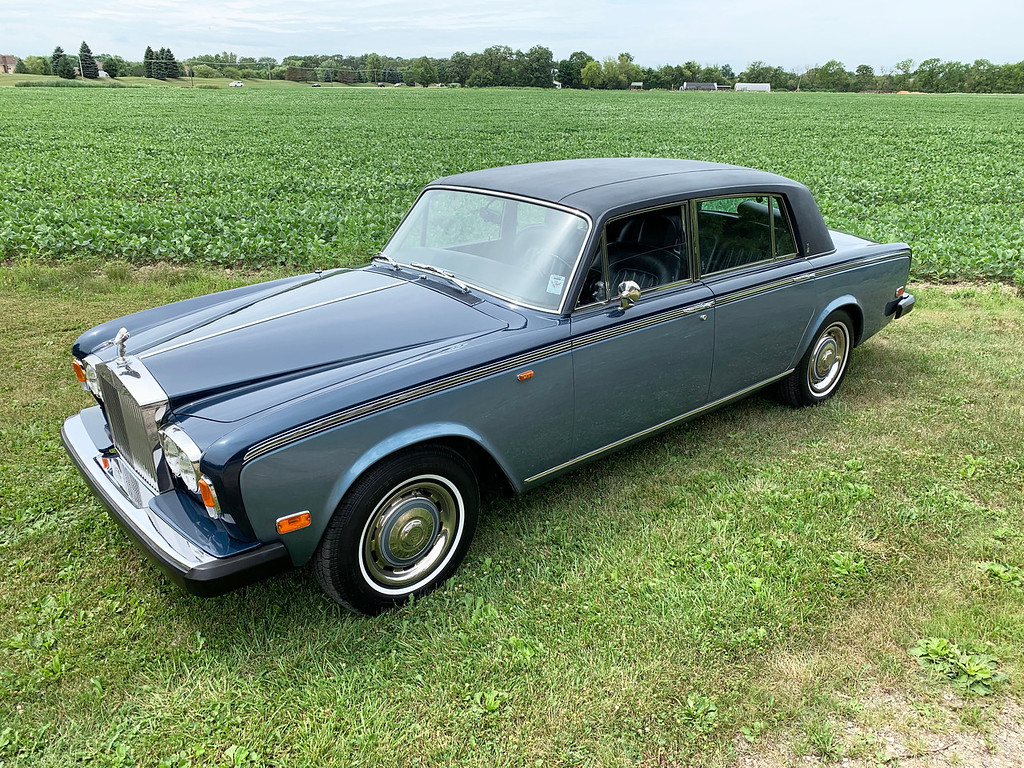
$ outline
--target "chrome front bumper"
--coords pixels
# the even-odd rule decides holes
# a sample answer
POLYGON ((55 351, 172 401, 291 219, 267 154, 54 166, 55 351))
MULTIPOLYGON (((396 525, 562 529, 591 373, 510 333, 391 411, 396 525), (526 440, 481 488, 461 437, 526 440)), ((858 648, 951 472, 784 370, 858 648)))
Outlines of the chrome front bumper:
POLYGON ((63 444, 85 479, 104 504, 115 521, 128 532, 170 579, 191 594, 206 596, 216 595, 291 568, 291 560, 284 546, 279 541, 260 545, 226 557, 219 557, 203 550, 162 519, 150 506, 154 500, 167 494, 155 495, 128 464, 115 455, 105 454, 100 446, 105 442, 95 434, 99 407, 82 412, 66 420, 61 431, 63 444))

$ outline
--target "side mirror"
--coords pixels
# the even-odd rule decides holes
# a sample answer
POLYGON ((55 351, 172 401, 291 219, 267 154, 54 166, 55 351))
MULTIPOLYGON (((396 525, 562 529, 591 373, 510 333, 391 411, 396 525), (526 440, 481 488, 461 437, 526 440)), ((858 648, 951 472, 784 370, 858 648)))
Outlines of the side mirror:
POLYGON ((635 304, 641 298, 641 291, 639 285, 634 281, 628 280, 619 284, 619 289, 620 309, 625 310, 635 304))

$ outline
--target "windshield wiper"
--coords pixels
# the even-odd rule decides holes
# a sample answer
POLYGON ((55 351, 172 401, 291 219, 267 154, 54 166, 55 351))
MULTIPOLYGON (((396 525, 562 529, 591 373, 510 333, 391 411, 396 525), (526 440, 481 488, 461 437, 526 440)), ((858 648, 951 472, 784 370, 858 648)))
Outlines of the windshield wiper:
POLYGON ((397 270, 402 266, 382 251, 372 257, 371 262, 383 261, 397 270))
POLYGON ((445 278, 458 287, 464 293, 469 293, 470 289, 468 285, 459 279, 452 273, 433 265, 413 262, 409 266, 414 268, 423 271, 438 275, 445 278))

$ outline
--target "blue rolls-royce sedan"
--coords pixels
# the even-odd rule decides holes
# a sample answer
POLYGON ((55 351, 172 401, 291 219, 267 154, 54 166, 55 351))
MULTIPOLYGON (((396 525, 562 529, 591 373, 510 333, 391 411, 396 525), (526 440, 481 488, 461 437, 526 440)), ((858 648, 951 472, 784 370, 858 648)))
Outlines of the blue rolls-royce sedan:
POLYGON ((330 597, 358 612, 374 614, 436 587, 456 570, 472 541, 482 492, 495 487, 522 491, 643 437, 771 385, 792 406, 815 405, 834 395, 846 373, 853 348, 913 308, 914 297, 904 292, 911 256, 907 244, 884 245, 828 230, 807 188, 771 173, 706 162, 652 159, 588 159, 529 164, 460 174, 428 184, 381 253, 367 266, 287 278, 159 307, 105 323, 81 335, 73 348, 76 375, 98 404, 68 419, 61 434, 72 458, 113 515, 170 578, 193 594, 213 595, 309 562, 330 597))

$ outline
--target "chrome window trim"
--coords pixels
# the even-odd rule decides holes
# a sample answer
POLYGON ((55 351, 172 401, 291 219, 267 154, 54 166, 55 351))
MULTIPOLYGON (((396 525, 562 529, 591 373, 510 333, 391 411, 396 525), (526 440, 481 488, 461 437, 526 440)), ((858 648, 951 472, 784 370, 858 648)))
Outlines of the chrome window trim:
MULTIPOLYGON (((582 210, 551 201, 510 193, 473 187, 443 184, 436 184, 425 187, 396 229, 396 233, 423 196, 432 190, 442 190, 466 192, 524 202, 561 211, 583 219, 587 225, 587 231, 565 285, 572 285, 579 272, 581 260, 593 233, 594 223, 590 215, 582 210)), ((557 309, 546 308, 513 299, 477 285, 461 275, 456 276, 472 288, 485 294, 517 306, 552 315, 563 315, 566 311, 566 307, 569 291, 565 292, 561 298, 557 309)), ((386 243, 384 251, 388 251, 386 243)))
MULTIPOLYGON (((602 301, 593 301, 585 305, 578 305, 574 307, 571 314, 575 315, 576 313, 607 305, 612 300, 610 296, 610 287, 608 283, 609 274, 607 254, 607 250, 606 233, 602 230, 599 241, 599 251, 601 259, 602 278, 605 282, 605 289, 609 296, 608 298, 602 301)), ((587 270, 591 269, 588 264, 587 270)))
MULTIPOLYGON (((788 229, 795 250, 791 253, 777 255, 777 259, 783 259, 797 257, 800 255, 798 241, 796 235, 796 231, 792 224, 792 220, 789 214, 788 206, 784 204, 785 195, 772 195, 772 199, 778 203, 780 211, 788 229)), ((773 216, 772 237, 773 254, 777 248, 774 221, 773 216)))
POLYGON ((693 417, 725 404, 732 400, 738 399, 785 377, 792 373, 794 369, 789 369, 783 373, 760 382, 737 392, 646 429, 597 449, 591 451, 559 465, 527 478, 524 483, 528 485, 555 473, 569 468, 576 464, 595 458, 604 453, 693 417))

